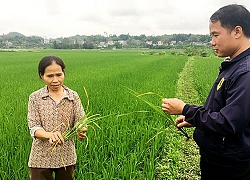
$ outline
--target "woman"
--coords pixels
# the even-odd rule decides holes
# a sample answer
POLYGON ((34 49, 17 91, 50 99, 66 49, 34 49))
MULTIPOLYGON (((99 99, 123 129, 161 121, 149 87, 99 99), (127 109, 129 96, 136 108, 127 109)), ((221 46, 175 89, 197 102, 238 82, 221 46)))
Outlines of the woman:
MULTIPOLYGON (((30 154, 28 165, 30 168, 30 180, 52 180, 52 173, 55 172, 55 179, 66 180, 73 179, 73 173, 76 162, 76 156, 75 145, 73 139, 66 141, 63 140, 62 134, 68 126, 72 127, 77 122, 82 119, 85 113, 77 92, 74 91, 63 85, 65 74, 65 64, 59 57, 53 56, 46 56, 40 60, 38 67, 38 73, 40 78, 44 81, 45 85, 44 87, 32 93, 29 98, 28 107, 28 124, 33 141, 30 154), (52 152, 51 146, 55 145, 55 142, 59 144, 52 152)), ((78 140, 83 140, 86 135, 86 132, 82 132, 78 134, 78 140)))

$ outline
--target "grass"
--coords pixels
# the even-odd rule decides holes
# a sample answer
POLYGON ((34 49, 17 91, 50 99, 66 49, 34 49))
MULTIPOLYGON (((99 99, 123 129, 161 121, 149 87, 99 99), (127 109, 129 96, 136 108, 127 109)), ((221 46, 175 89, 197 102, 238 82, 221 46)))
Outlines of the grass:
MULTIPOLYGON (((159 115, 152 112, 150 107, 130 94, 124 86, 128 87, 138 92, 156 92, 166 97, 174 97, 176 92, 176 85, 179 78, 179 74, 187 61, 188 57, 184 56, 174 56, 170 55, 170 51, 163 55, 141 55, 141 51, 135 50, 126 51, 122 50, 112 51, 58 50, 36 50, 38 51, 12 52, 0 52, 0 95, 1 99, 0 112, 1 123, 0 140, 0 145, 5 148, 0 149, 0 179, 27 179, 28 175, 28 170, 27 163, 32 140, 29 134, 27 123, 27 103, 29 94, 43 86, 43 82, 39 78, 37 74, 37 66, 39 61, 43 56, 51 54, 60 56, 66 62, 66 74, 65 85, 78 92, 85 108, 87 101, 83 87, 87 89, 90 102, 90 110, 95 114, 106 115, 114 113, 119 114, 131 113, 131 114, 124 116, 110 116, 97 122, 101 129, 96 129, 96 136, 93 130, 88 130, 89 143, 86 149, 86 142, 76 142, 78 161, 75 173, 75 179, 106 179, 110 180, 117 179, 159 179, 160 175, 165 173, 169 179, 177 179, 182 171, 179 167, 179 163, 178 158, 185 152, 183 148, 179 149, 175 145, 181 142, 185 142, 185 137, 180 136, 179 132, 170 128, 165 131, 165 133, 156 137, 147 144, 148 140, 164 128, 170 126, 169 122, 164 119, 159 115), (150 111, 147 113, 132 113, 141 110, 150 111), (169 171, 164 171, 163 165, 169 167, 169 171), (162 159, 166 159, 165 164, 159 165, 162 159), (168 152, 166 158, 164 151, 168 152)), ((156 99, 152 99, 152 103, 160 106, 161 102, 157 97, 156 99)))

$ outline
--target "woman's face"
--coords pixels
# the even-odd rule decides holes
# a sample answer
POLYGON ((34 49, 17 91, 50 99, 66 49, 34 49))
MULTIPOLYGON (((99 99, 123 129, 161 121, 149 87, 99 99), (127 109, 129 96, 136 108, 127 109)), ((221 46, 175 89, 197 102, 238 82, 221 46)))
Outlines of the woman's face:
POLYGON ((55 61, 53 61, 51 65, 47 66, 45 69, 44 75, 40 76, 48 87, 49 92, 56 92, 60 90, 61 90, 64 80, 64 72, 62 70, 61 66, 55 63, 55 61))

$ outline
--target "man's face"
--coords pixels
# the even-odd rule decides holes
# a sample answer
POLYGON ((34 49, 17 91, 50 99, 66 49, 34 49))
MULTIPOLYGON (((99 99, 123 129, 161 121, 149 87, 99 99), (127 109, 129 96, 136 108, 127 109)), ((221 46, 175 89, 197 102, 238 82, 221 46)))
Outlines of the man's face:
POLYGON ((236 50, 235 47, 236 43, 235 45, 234 29, 232 32, 230 32, 226 29, 222 27, 220 21, 218 21, 214 23, 210 22, 209 26, 210 34, 212 37, 212 39, 211 44, 218 57, 228 57, 228 56, 232 59, 234 58, 234 54, 236 50))

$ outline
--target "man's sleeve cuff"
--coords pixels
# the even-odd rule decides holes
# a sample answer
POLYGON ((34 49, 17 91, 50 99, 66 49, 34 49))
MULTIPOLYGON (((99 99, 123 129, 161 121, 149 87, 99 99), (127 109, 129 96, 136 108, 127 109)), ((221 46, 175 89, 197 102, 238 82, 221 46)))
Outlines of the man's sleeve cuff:
POLYGON ((184 109, 183 107, 182 115, 184 115, 185 116, 187 112, 190 107, 190 105, 189 104, 185 104, 184 109))

